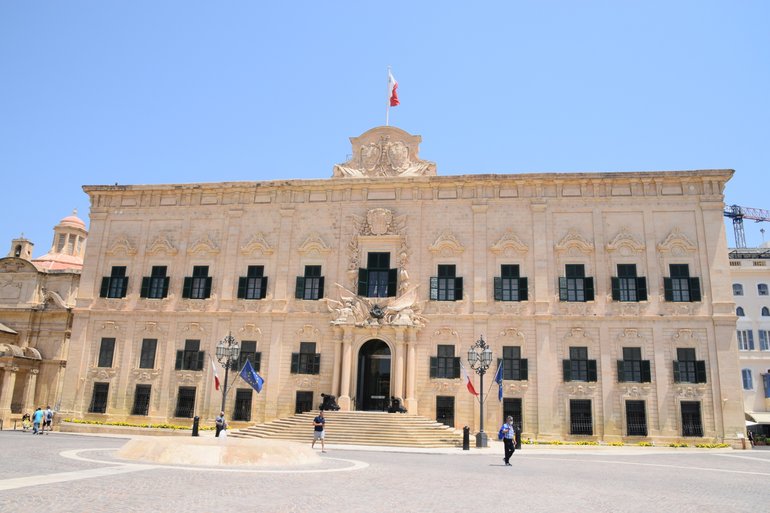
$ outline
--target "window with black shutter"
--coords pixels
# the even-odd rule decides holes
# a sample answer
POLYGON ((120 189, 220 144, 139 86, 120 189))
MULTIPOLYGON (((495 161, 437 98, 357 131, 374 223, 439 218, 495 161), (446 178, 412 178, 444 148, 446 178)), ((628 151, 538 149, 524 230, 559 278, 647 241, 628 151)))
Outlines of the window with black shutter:
POLYGON ((430 278, 430 296, 431 300, 442 301, 457 301, 462 299, 463 291, 463 281, 462 277, 456 277, 456 265, 438 265, 438 276, 430 278))
POLYGON ((296 280, 295 298, 305 300, 318 300, 324 297, 324 278, 322 275, 322 266, 318 265, 305 265, 304 276, 298 276, 296 280))
POLYGON ((494 292, 494 299, 497 301, 528 301, 528 283, 526 277, 520 277, 520 272, 519 265, 513 265, 505 264, 501 266, 501 276, 493 278, 494 292))
POLYGON ((585 277, 585 266, 582 264, 565 264, 565 276, 559 278, 559 296, 561 301, 572 302, 585 302, 594 300, 594 290, 593 277, 585 277))
POLYGON ((617 264, 618 277, 611 277, 612 295, 613 300, 625 302, 638 302, 647 300, 647 289, 645 277, 637 277, 636 264, 617 264))
POLYGON ((183 295, 182 293, 183 298, 192 299, 206 299, 210 297, 211 293, 212 278, 208 276, 208 266, 194 266, 192 276, 184 278, 183 295))
POLYGON ((123 298, 126 296, 128 283, 128 277, 126 277, 126 266, 113 266, 111 269, 111 274, 107 277, 103 277, 100 292, 100 297, 111 298, 123 298))
POLYGON ((175 370, 186 370, 201 371, 203 367, 205 352, 200 350, 200 340, 195 340, 189 339, 185 341, 185 348, 182 350, 178 350, 176 355, 175 370))
POLYGON ((398 269, 390 269, 390 253, 384 252, 370 252, 367 256, 367 268, 359 268, 358 295, 366 297, 395 297, 397 290, 397 281, 398 269))
POLYGON ((701 360, 696 360, 695 348, 677 348, 677 360, 673 361, 674 377, 675 383, 706 383, 706 376, 705 361, 701 360))
POLYGON ((139 368, 151 369, 154 368, 155 359, 157 346, 157 339, 143 339, 142 344, 140 356, 139 368))
POLYGON ((168 297, 169 279, 167 275, 167 266, 152 266, 151 275, 143 277, 141 286, 140 297, 150 299, 160 299, 168 297))
POLYGON ((521 359, 521 350, 520 346, 503 346, 502 351, 503 358, 499 359, 498 363, 503 365, 503 380, 515 380, 524 381, 528 380, 528 359, 521 359))
POLYGON ((641 360, 641 348, 633 347, 623 347, 623 359, 618 361, 618 382, 651 382, 650 360, 641 360))
POLYGON ((256 371, 260 371, 261 359, 261 353, 256 351, 257 342, 245 340, 241 342, 241 348, 239 358, 233 370, 239 371, 244 367, 246 360, 250 361, 252 366, 256 371))
POLYGON ((103 383, 95 382, 89 407, 89 413, 106 413, 106 409, 109 389, 109 383, 103 383))
POLYGON ((291 373, 296 374, 314 374, 316 375, 320 373, 320 354, 316 352, 316 342, 300 342, 300 351, 297 353, 292 353, 291 368, 291 373))
POLYGON ((670 277, 664 277, 664 297, 666 301, 677 302, 697 302, 701 301, 701 291, 699 278, 695 277, 690 277, 688 264, 669 264, 670 273, 670 277))
POLYGON ((593 382, 597 381, 597 371, 596 360, 588 360, 587 347, 570 347, 569 352, 570 358, 563 361, 563 366, 564 382, 575 381, 593 382))
POLYGON ((237 299, 256 300, 266 298, 267 282, 267 277, 263 276, 264 270, 264 266, 259 265, 247 266, 247 275, 239 277, 237 299))
POLYGON ((437 355, 430 358, 430 378, 456 379, 460 377, 460 358, 455 356, 455 345, 440 345, 437 345, 437 355))
POLYGON ((102 338, 101 341, 98 362, 98 367, 112 367, 113 363, 114 352, 115 346, 115 338, 102 338))

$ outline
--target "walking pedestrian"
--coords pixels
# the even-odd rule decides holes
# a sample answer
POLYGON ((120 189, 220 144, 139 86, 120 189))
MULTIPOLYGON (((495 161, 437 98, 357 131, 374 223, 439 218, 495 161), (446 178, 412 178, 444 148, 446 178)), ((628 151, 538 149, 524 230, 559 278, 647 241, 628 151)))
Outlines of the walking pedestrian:
POLYGON ((44 417, 44 411, 38 406, 33 414, 33 434, 42 434, 41 427, 42 422, 44 417))
POLYGON ((503 460, 506 466, 511 466, 510 457, 515 453, 516 437, 516 431, 513 425, 513 420, 512 416, 508 416, 505 422, 501 428, 501 432, 503 433, 503 438, 505 453, 503 460))
POLYGON ((310 448, 314 448, 316 441, 320 440, 321 443, 322 453, 325 453, 324 437, 325 435, 325 420, 323 410, 320 410, 318 416, 314 418, 313 422, 314 428, 314 437, 310 448))
POLYGON ((221 411, 218 417, 216 417, 215 422, 216 432, 215 437, 219 437, 221 432, 226 429, 226 424, 224 411, 221 411))
POLYGON ((42 430, 44 432, 47 430, 49 433, 52 429, 53 412, 49 404, 44 412, 42 430))

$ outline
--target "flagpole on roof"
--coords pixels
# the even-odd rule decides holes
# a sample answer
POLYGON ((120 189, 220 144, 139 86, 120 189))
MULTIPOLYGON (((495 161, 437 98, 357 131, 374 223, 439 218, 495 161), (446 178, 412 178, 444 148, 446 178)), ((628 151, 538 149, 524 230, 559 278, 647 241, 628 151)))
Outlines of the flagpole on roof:
POLYGON ((391 93, 390 86, 391 66, 388 66, 387 70, 386 85, 387 83, 386 90, 387 88, 386 99, 386 121, 385 126, 389 126, 389 119, 390 97, 391 93))

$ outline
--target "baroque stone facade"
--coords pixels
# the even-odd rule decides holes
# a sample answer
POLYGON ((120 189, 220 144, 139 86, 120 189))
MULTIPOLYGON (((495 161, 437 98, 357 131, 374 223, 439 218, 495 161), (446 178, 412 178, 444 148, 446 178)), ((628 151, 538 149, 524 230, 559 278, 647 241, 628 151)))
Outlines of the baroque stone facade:
MULTIPOLYGON (((419 138, 394 127, 378 127, 352 139, 353 159, 334 167, 332 179, 198 184, 84 186, 91 201, 90 239, 77 305, 62 408, 74 417, 182 423, 194 414, 211 421, 218 411, 221 397, 214 389, 211 362, 217 342, 228 333, 254 346, 265 388, 253 396, 242 380, 228 399, 228 416, 262 423, 320 403, 320 393, 334 394, 343 409, 379 409, 390 396, 401 397, 410 413, 436 418, 455 426, 479 426, 479 403, 465 388, 456 363, 482 334, 497 357, 515 365, 503 380, 503 402, 496 401, 497 384, 484 410, 486 426, 497 425, 505 411, 514 411, 526 437, 542 439, 671 440, 687 435, 736 443, 744 429, 735 337, 735 318, 722 213, 723 191, 732 170, 665 172, 438 176, 435 163, 418 159, 419 138), (126 270, 122 297, 106 297, 104 282, 116 276, 116 268, 126 270), (620 371, 626 348, 644 364, 620 371), (620 283, 633 283, 634 295, 617 301, 620 283), (614 281, 634 266, 635 281, 614 281), (630 371, 649 366, 648 378, 630 371)), ((496 361, 486 375, 485 387, 492 382, 496 361)))

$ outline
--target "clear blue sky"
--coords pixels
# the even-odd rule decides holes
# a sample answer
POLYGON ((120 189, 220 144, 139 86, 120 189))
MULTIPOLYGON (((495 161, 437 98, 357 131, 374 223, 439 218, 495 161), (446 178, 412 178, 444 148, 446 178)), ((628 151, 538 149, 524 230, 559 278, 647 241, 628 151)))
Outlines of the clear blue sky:
MULTIPOLYGON (((22 233, 36 244, 36 257, 46 252, 52 240, 52 227, 75 208, 87 223, 88 203, 82 184, 136 184, 260 180, 331 177, 333 164, 345 161, 350 151, 349 138, 384 123, 387 65, 399 82, 401 105, 391 110, 391 124, 423 137, 420 157, 437 162, 439 174, 573 172, 732 168, 737 170, 726 191, 727 203, 770 209, 767 173, 770 169, 770 1, 639 1, 365 2, 143 1, 4 1, 0 4, 0 169, 3 188, 0 209, 0 256, 7 254, 11 239, 22 233)), ((761 244, 760 224, 746 224, 748 246, 761 244)))

